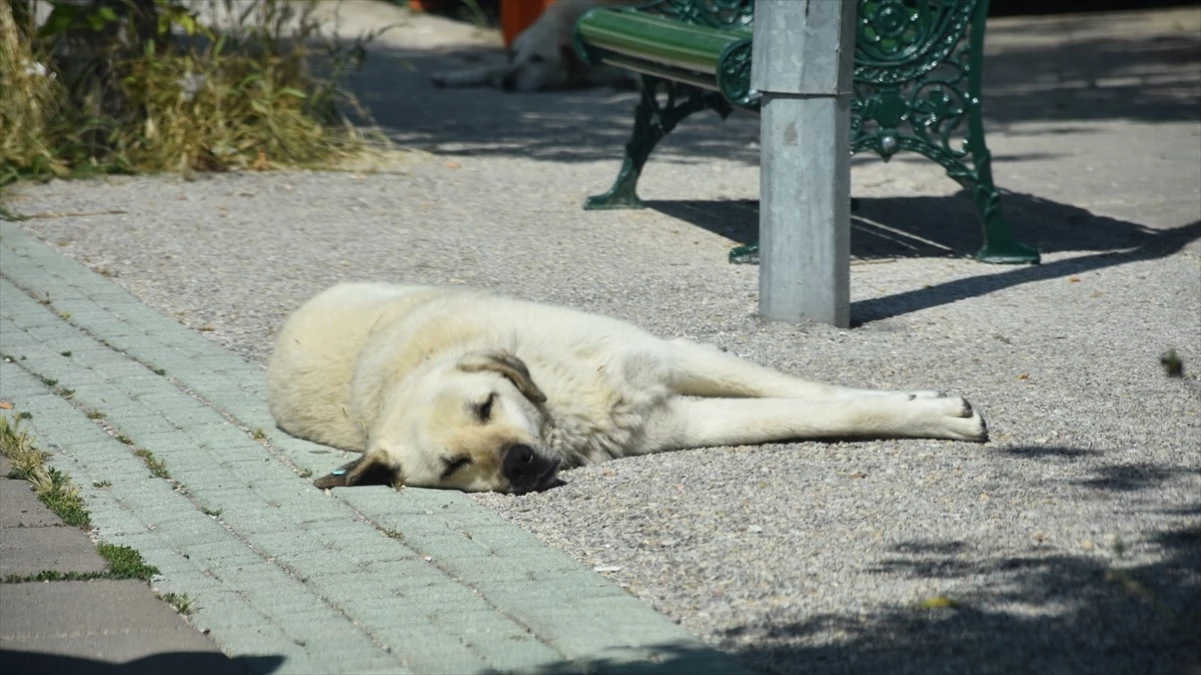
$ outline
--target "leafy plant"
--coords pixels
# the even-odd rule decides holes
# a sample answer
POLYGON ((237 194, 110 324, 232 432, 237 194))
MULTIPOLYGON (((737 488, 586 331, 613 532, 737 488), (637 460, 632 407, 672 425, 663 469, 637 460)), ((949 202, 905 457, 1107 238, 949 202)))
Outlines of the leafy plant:
POLYGON ((167 170, 184 172, 311 165, 331 162, 362 149, 364 139, 345 118, 343 111, 359 107, 341 82, 365 60, 366 45, 380 33, 375 31, 345 45, 325 35, 312 0, 273 0, 184 2, 180 0, 50 0, 50 17, 38 27, 30 0, 7 0, 0 4, 0 186, 20 178, 167 170), (229 17, 220 27, 203 23, 201 15, 229 17))

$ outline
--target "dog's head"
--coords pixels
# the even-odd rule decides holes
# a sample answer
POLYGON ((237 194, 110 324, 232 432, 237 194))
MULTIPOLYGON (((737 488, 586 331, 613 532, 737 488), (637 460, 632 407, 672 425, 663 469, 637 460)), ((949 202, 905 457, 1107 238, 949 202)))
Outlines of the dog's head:
POLYGON ((569 44, 561 42, 559 35, 552 31, 553 25, 536 23, 515 38, 509 51, 509 68, 500 81, 503 89, 524 92, 567 88, 579 77, 582 65, 569 44))
POLYGON ((476 351, 455 359, 428 363, 404 379, 385 401, 380 420, 371 432, 367 450, 362 457, 313 483, 323 488, 383 481, 417 487, 522 493, 545 488, 555 481, 560 462, 541 449, 541 430, 545 416, 542 405, 547 398, 534 383, 525 364, 512 354, 498 351, 476 351))

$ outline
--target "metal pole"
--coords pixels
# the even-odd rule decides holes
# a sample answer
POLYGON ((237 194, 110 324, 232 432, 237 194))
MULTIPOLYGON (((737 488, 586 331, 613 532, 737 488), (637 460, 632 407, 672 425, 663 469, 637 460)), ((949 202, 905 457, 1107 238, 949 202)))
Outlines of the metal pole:
POLYGON ((755 0, 751 87, 761 93, 760 312, 767 319, 789 321, 816 320, 842 327, 849 327, 850 175, 850 111, 856 0, 755 0))

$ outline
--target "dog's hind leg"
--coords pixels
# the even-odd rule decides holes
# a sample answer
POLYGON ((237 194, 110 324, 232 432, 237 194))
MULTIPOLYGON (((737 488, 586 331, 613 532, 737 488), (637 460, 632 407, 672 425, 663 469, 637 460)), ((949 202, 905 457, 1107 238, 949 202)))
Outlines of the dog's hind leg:
POLYGON ((452 88, 497 87, 505 76, 513 70, 511 65, 487 65, 477 67, 433 73, 429 78, 436 87, 452 88))
POLYGON ((673 398, 651 419, 646 429, 643 452, 655 452, 698 447, 753 444, 793 440, 851 438, 932 438, 983 442, 988 439, 984 420, 963 398, 955 397, 905 399, 871 395, 857 398, 817 402, 775 398, 763 399, 673 398))
POLYGON ((877 396, 907 400, 913 398, 935 398, 941 395, 936 391, 905 392, 849 388, 806 380, 753 363, 724 352, 715 346, 682 339, 669 341, 670 351, 668 358, 672 368, 673 386, 678 393, 691 396, 722 397, 784 398, 810 400, 830 400, 877 396))

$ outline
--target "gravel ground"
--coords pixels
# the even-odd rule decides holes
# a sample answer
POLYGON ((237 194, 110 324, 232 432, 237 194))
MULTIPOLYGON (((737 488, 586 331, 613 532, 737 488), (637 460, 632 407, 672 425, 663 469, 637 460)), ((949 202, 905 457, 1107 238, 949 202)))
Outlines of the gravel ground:
POLYGON ((855 160, 854 191, 862 202, 853 233, 853 329, 764 323, 756 318, 757 268, 726 265, 728 247, 753 238, 758 180, 755 119, 687 121, 652 160, 641 189, 653 208, 638 212, 582 212, 581 199, 609 185, 630 120, 631 94, 600 91, 528 96, 431 89, 424 73, 475 56, 487 38, 429 19, 411 20, 380 45, 359 84, 378 121, 412 151, 371 173, 306 172, 143 178, 22 186, 6 198, 28 230, 108 275, 146 302, 255 362, 265 362, 276 327, 304 299, 339 280, 366 279, 477 286, 623 317, 662 335, 698 337, 782 370, 855 386, 940 389, 967 396, 988 419, 993 440, 985 446, 923 440, 716 448, 619 461, 567 473, 564 488, 527 496, 479 495, 480 502, 608 575, 702 638, 768 673, 1201 673, 1201 193, 1198 46, 1201 12, 1189 9, 1131 16, 999 20, 991 24, 987 107, 996 178, 1009 191, 1003 205, 1021 234, 1046 251, 1040 267, 993 267, 966 258, 980 242, 973 210, 938 169, 916 160, 855 160), (1172 348, 1184 359, 1186 378, 1167 378, 1158 358, 1172 348))

